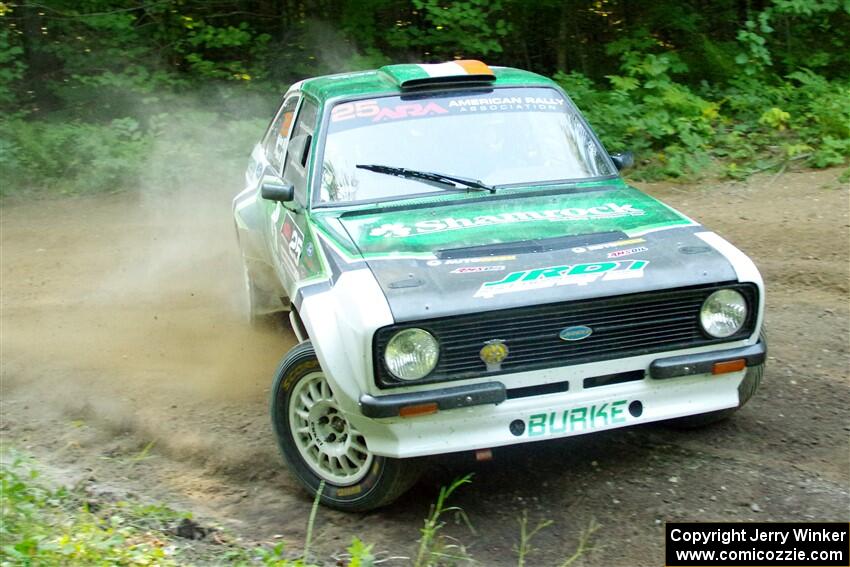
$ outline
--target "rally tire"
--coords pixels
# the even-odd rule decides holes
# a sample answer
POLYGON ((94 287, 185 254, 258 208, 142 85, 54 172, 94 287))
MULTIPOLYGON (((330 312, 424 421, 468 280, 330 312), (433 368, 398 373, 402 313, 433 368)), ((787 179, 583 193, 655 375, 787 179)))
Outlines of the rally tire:
MULTIPOLYGON (((291 349, 283 359, 277 369, 271 395, 271 420, 280 450, 289 469, 313 497, 317 494, 321 481, 326 481, 319 500, 323 505, 346 511, 365 511, 381 507, 391 503, 410 488, 417 480, 421 471, 420 461, 416 459, 395 459, 368 454, 357 450, 357 462, 345 460, 346 466, 355 468, 350 482, 342 481, 335 475, 333 470, 325 471, 323 467, 330 467, 330 460, 326 461, 315 443, 310 446, 321 455, 314 458, 305 447, 305 439, 324 426, 315 421, 309 428, 310 433, 299 433, 293 430, 294 413, 303 412, 304 391, 321 379, 323 372, 309 340, 291 349), (361 460, 365 466, 360 469, 356 469, 361 460)), ((333 418, 345 421, 345 434, 352 433, 352 439, 359 435, 339 412, 333 412, 333 418)), ((332 393, 326 382, 316 389, 332 393)), ((321 400, 328 405, 333 406, 332 402, 321 400)), ((315 407, 310 409, 311 416, 315 407)))
MULTIPOLYGON (((765 364, 763 363, 756 366, 748 367, 745 375, 738 387, 739 405, 731 408, 674 419, 666 423, 673 427, 683 429, 694 429, 704 427, 728 419, 742 407, 754 396, 760 385, 763 377, 765 364)), ((767 346, 766 331, 763 326, 760 335, 760 341, 767 346)))

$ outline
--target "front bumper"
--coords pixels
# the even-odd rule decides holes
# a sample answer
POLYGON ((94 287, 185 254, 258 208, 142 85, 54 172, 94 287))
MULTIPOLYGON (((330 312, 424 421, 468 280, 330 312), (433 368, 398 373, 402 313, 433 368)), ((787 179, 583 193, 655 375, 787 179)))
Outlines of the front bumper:
MULTIPOLYGON (((434 404, 439 411, 491 404, 497 405, 509 399, 504 383, 492 381, 463 386, 449 387, 419 392, 380 396, 362 395, 359 401, 363 415, 372 418, 383 418, 399 416, 402 408, 434 404)), ((764 362, 766 355, 766 345, 761 341, 754 345, 746 347, 655 359, 650 365, 649 375, 654 379, 664 379, 690 375, 711 374, 715 364, 739 360, 747 367, 755 366, 764 362)))
POLYGON ((366 395, 360 399, 363 416, 349 416, 367 440, 368 448, 377 455, 402 458, 471 450, 570 436, 730 408, 739 406, 738 387, 748 370, 717 374, 711 374, 713 363, 744 359, 748 368, 763 363, 766 352, 764 343, 733 349, 654 359, 644 379, 586 388, 583 380, 569 380, 569 391, 509 399, 503 383, 489 382, 420 392, 374 397, 366 395), (395 417, 403 406, 436 403, 441 412, 409 418, 395 417))

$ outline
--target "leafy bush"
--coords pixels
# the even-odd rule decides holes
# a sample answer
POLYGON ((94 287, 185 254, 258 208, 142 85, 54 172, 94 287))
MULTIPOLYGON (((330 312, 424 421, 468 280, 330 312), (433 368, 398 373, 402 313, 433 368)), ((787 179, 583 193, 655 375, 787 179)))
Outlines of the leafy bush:
POLYGON ((245 155, 271 113, 270 106, 255 102, 280 97, 284 85, 304 77, 406 61, 437 61, 474 56, 551 75, 569 92, 611 151, 635 150, 638 168, 632 175, 645 178, 676 177, 722 173, 737 177, 794 163, 823 167, 846 163, 850 150, 850 7, 845 0, 778 0, 744 8, 740 2, 718 1, 708 10, 693 0, 651 3, 636 9, 623 2, 583 3, 468 0, 450 3, 434 0, 344 0, 334 9, 301 1, 261 3, 249 12, 233 2, 144 3, 130 7, 113 0, 54 0, 49 7, 0 1, 0 192, 43 191, 81 193, 166 185, 194 176, 207 179, 226 174, 235 180, 244 166, 245 155))
POLYGON ((31 121, 16 119, 0 122, 0 167, 8 177, 0 185, 3 194, 21 191, 36 191, 60 188, 62 192, 82 193, 120 190, 132 185, 139 175, 152 140, 140 130, 138 122, 130 118, 114 120, 105 125, 74 122, 31 121))
POLYGON ((645 178, 675 177, 714 171, 721 160, 728 175, 738 177, 787 164, 791 160, 804 160, 812 168, 844 164, 850 154, 850 82, 830 81, 810 70, 796 71, 779 84, 743 75, 727 86, 705 87, 699 92, 673 79, 671 73, 681 64, 671 57, 647 55, 641 58, 628 53, 624 55, 624 75, 609 76, 610 88, 600 89, 586 76, 579 73, 559 73, 554 77, 583 111, 609 151, 633 150, 637 155, 640 167, 634 175, 645 178))
POLYGON ((65 489, 51 490, 38 481, 38 474, 34 469, 26 470, 20 458, 0 466, 0 490, 3 521, 0 525, 0 557, 3 565, 108 564, 141 565, 177 565, 155 533, 149 531, 153 524, 174 520, 178 515, 166 508, 118 506, 122 510, 103 518, 93 514, 79 495, 65 489))
POLYGON ((501 39, 510 33, 511 26, 501 15, 503 6, 501 0, 469 0, 457 3, 450 10, 440 0, 412 0, 412 10, 409 19, 402 20, 388 33, 388 39, 391 46, 406 50, 412 49, 426 52, 444 60, 464 57, 468 54, 483 56, 502 52, 501 39))
MULTIPOLYGON (((203 527, 193 521, 189 513, 179 513, 163 505, 142 503, 136 500, 116 500, 111 496, 101 497, 88 493, 82 484, 72 488, 51 488, 39 478, 38 463, 9 448, 0 457, 0 565, 112 565, 259 564, 271 567, 314 567, 310 550, 320 497, 315 498, 308 521, 303 553, 290 553, 283 544, 248 544, 217 527, 203 527)), ((453 515, 475 532, 461 507, 447 505, 448 500, 457 489, 470 482, 471 473, 442 488, 421 529, 418 550, 412 564, 416 567, 433 567, 475 562, 457 540, 443 533, 447 516, 453 515)), ((372 567, 383 562, 392 551, 375 552, 373 547, 354 536, 344 555, 347 567, 372 567)), ((514 549, 519 567, 523 567, 533 551, 532 540, 540 531, 554 524, 545 519, 529 531, 527 510, 520 519, 519 543, 514 549)), ((596 548, 591 539, 601 526, 593 520, 579 533, 577 549, 560 566, 567 567, 596 548)))
POLYGON ((649 177, 667 176, 677 177, 702 169, 710 162, 711 142, 715 136, 719 104, 705 99, 672 78, 672 73, 685 70, 684 64, 672 54, 639 54, 629 51, 622 54, 624 75, 608 75, 611 89, 599 89, 586 77, 578 73, 559 73, 554 77, 583 111, 610 152, 632 150, 649 168, 643 173, 649 177))
POLYGON ((115 119, 107 124, 12 119, 0 122, 0 167, 4 177, 0 186, 3 195, 49 191, 76 194, 117 191, 154 186, 164 189, 177 186, 191 179, 203 180, 238 179, 245 164, 247 153, 266 123, 261 120, 231 119, 210 111, 187 110, 182 112, 156 114, 148 119, 145 128, 134 118, 115 119))
MULTIPOLYGON (((143 565, 172 566, 191 564, 258 564, 273 567, 312 567, 313 563, 302 558, 293 558, 283 544, 247 546, 219 528, 203 528, 192 521, 190 514, 177 512, 165 506, 146 504, 133 500, 127 501, 92 498, 81 489, 51 488, 41 480, 35 462, 7 450, 0 461, 0 508, 3 520, 0 524, 0 565, 143 565), (214 542, 207 544, 193 540, 198 529, 206 535, 215 533, 214 542), (193 533, 187 540, 187 532, 193 533)), ((348 549, 350 567, 367 567, 373 565, 372 547, 355 538, 348 549)), ((315 519, 311 514, 310 526, 315 519)))

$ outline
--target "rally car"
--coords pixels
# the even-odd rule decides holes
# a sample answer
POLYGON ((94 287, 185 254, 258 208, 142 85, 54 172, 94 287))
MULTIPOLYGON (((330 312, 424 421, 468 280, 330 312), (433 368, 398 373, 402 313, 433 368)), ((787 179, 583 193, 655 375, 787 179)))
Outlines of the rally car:
POLYGON ((277 370, 271 396, 272 422, 284 459, 295 476, 326 505, 348 510, 368 510, 391 502, 415 482, 425 455, 469 451, 484 459, 494 447, 552 439, 663 420, 694 426, 724 418, 748 401, 761 381, 767 348, 763 337, 764 285, 755 264, 732 244, 695 221, 625 183, 618 171, 631 164, 630 154, 609 155, 567 95, 555 82, 533 73, 469 60, 438 64, 408 64, 304 80, 292 86, 252 156, 244 189, 232 202, 253 321, 286 311, 299 344, 286 354, 277 370))

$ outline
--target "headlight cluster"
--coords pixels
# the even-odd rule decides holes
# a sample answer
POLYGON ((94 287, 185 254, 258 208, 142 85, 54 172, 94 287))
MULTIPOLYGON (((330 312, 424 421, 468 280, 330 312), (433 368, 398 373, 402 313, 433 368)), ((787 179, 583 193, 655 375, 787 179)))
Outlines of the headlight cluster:
POLYGON ((748 312, 747 303, 742 294, 732 289, 722 289, 712 293, 704 302, 700 311, 700 322, 704 331, 713 337, 722 338, 732 336, 740 330, 746 321, 748 312))
POLYGON ((416 328, 408 328, 395 333, 387 344, 384 354, 384 359, 387 369, 396 377, 402 380, 418 380, 428 375, 435 367, 439 358, 439 344, 432 334, 422 329, 416 328))
MULTIPOLYGON (((419 328, 407 328, 394 333, 385 346, 383 356, 386 367, 395 378, 406 381, 412 381, 424 378, 433 371, 439 361, 440 351, 438 340, 429 332, 419 328)), ((733 289, 719 289, 707 297, 700 310, 700 324, 707 334, 715 338, 724 338, 732 336, 739 332, 747 321, 748 311, 747 301, 741 293, 733 289)))

